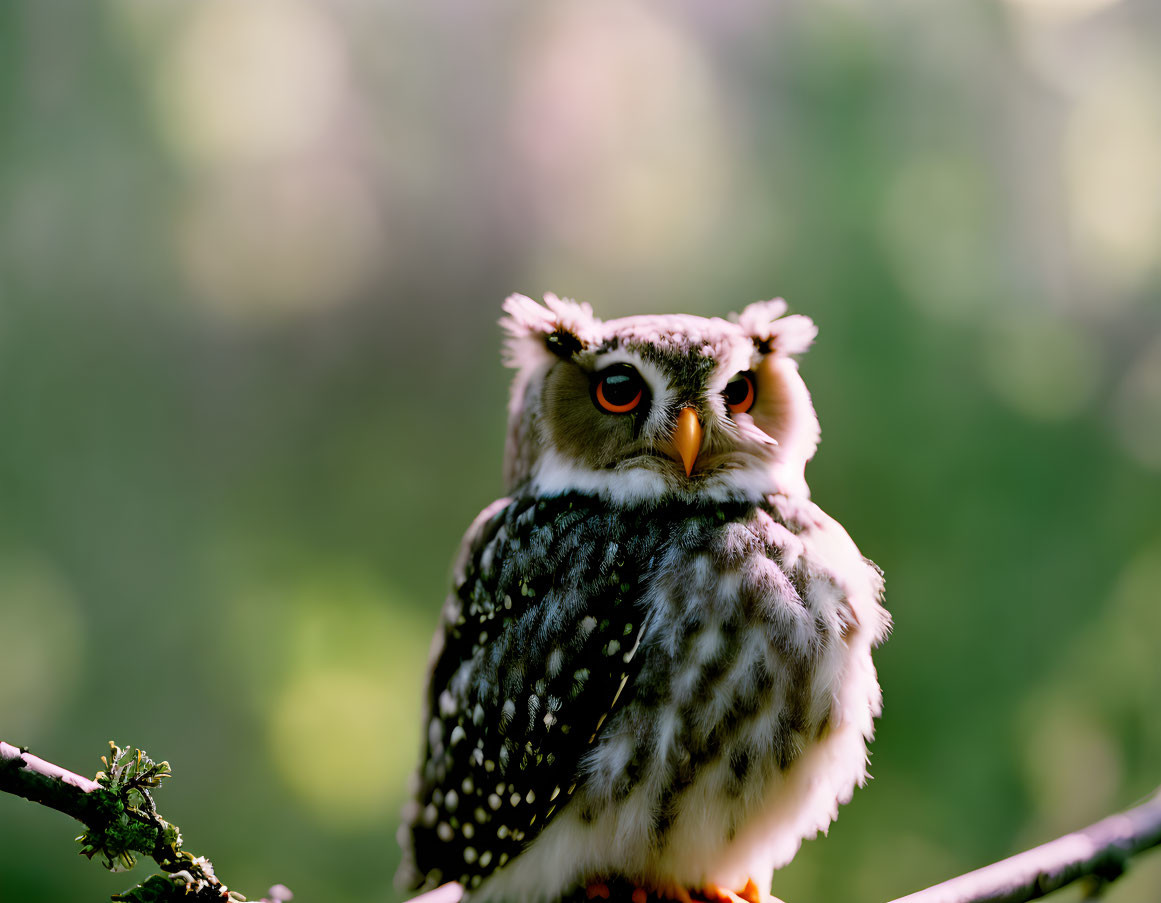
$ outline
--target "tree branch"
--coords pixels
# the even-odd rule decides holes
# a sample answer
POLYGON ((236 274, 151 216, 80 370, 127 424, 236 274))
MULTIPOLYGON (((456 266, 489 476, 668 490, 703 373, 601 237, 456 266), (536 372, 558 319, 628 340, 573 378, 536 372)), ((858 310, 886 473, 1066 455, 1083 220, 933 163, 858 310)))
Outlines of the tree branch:
MULTIPOLYGON (((0 741, 0 792, 12 793, 70 815, 87 826, 86 844, 108 843, 111 837, 124 844, 124 852, 137 852, 152 856, 169 875, 155 876, 140 887, 153 893, 172 891, 184 900, 225 899, 228 891, 214 876, 209 861, 182 851, 179 832, 157 815, 149 793, 169 771, 166 763, 153 763, 138 750, 136 759, 114 746, 114 756, 95 782, 0 741)), ((1106 818, 1086 828, 988 866, 890 902, 895 903, 1024 903, 1047 895, 1087 876, 1106 883, 1120 877, 1131 857, 1161 844, 1161 787, 1144 802, 1124 812, 1106 818)), ((464 889, 452 882, 412 899, 411 903, 460 903, 464 889)), ((123 852, 97 845, 86 853, 101 852, 110 861, 123 852)), ((271 888, 271 898, 288 899, 289 892, 281 887, 271 888)), ((584 899, 583 890, 571 898, 584 899)), ((124 899, 136 899, 132 890, 124 899)))
MULTIPOLYGON (((133 866, 136 853, 150 856, 166 874, 150 876, 145 882, 112 899, 132 903, 203 903, 211 901, 241 901, 246 898, 230 890, 215 876, 211 861, 183 850, 180 831, 158 814, 151 794, 171 772, 167 762, 155 762, 138 749, 134 753, 110 743, 111 755, 102 759, 106 769, 90 780, 0 741, 0 791, 11 793, 50 807, 77 819, 88 828, 78 840, 82 845, 81 853, 92 859, 97 854, 112 871, 133 866)), ((269 890, 270 903, 291 899, 288 889, 278 884, 269 890)))
POLYGON ((68 771, 0 740, 0 791, 14 794, 60 811, 87 825, 100 816, 99 797, 91 794, 100 788, 97 782, 68 771))
POLYGON ((898 899, 891 903, 1023 903, 1043 897, 1083 877, 1093 876, 1103 881, 1115 880, 1124 870, 1128 860, 1134 855, 1161 844, 1161 787, 1143 803, 1122 813, 1110 816, 1086 828, 996 863, 898 899))

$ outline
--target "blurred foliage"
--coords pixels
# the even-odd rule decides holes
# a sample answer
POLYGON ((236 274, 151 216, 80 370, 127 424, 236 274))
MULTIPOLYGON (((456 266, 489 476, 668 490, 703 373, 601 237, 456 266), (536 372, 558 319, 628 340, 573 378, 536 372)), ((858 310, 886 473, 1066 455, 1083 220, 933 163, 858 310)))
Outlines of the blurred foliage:
MULTIPOLYGON (((127 734, 180 760, 184 779, 168 791, 170 812, 240 889, 284 881, 303 900, 394 900, 395 826, 415 751, 422 668, 457 541, 475 513, 499 493, 507 377, 498 364, 498 301, 510 291, 553 291, 590 301, 601 315, 681 310, 715 316, 776 293, 820 323, 820 342, 803 360, 825 435, 809 474, 815 497, 885 569, 897 630, 878 658, 887 703, 872 757, 875 779, 778 879, 777 892, 791 902, 889 899, 1085 822, 1137 799, 1160 780, 1161 382, 1161 14, 1150 0, 799 0, 716 3, 593 0, 543 5, 271 0, 111 0, 78 5, 20 0, 0 5, 0 720, 5 736, 67 766, 98 738, 127 734)), ((9 798, 0 803, 0 899, 98 899, 111 893, 60 840, 60 816, 9 798)), ((1146 861, 1108 894, 1113 903, 1156 898, 1161 862, 1146 861)))

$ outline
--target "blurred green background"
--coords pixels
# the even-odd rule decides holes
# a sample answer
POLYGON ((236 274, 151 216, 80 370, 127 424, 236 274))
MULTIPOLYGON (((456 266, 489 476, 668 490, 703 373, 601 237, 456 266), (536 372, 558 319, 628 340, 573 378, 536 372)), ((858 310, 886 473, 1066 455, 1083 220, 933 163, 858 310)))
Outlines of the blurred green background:
MULTIPOLYGON (((396 819, 418 745, 417 712, 426 653, 459 537, 477 511, 499 494, 507 377, 499 363, 498 302, 512 290, 579 297, 605 316, 678 310, 716 316, 777 293, 821 325, 819 343, 802 361, 823 424, 823 444, 808 473, 816 498, 885 569, 897 631, 878 656, 887 705, 873 753, 874 780, 842 813, 828 840, 809 842, 774 888, 791 903, 889 899, 1045 839, 1133 802, 1161 781, 1161 11, 1151 0, 864 0, 493 3, 266 0, 27 0, 0 4, 0 737, 89 774, 110 737, 172 760, 176 775, 159 804, 233 887, 255 897, 280 880, 305 901, 395 901, 396 819)), ((78 858, 64 816, 0 797, 0 900, 100 900, 133 882, 78 858)), ((1158 899, 1161 855, 1153 855, 1108 895, 1113 903, 1158 899)))

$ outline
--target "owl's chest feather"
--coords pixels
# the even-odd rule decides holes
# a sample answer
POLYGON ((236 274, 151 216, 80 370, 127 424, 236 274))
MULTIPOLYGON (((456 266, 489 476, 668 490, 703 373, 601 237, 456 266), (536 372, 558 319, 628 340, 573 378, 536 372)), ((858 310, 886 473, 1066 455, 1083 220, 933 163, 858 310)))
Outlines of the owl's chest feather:
POLYGON ((663 848, 671 831, 680 832, 681 813, 710 799, 725 817, 723 831, 730 836, 774 775, 788 768, 827 724, 844 620, 841 597, 819 593, 793 536, 759 509, 743 521, 717 524, 697 537, 680 537, 661 554, 641 603, 646 612, 637 672, 625 700, 585 762, 589 778, 577 800, 583 819, 596 820, 602 813, 623 805, 638 806, 648 814, 652 845, 663 848))
POLYGON ((780 511, 777 496, 764 503, 618 510, 581 495, 547 500, 515 500, 482 518, 447 605, 429 690, 428 748, 408 828, 415 869, 430 882, 455 877, 484 899, 528 899, 582 874, 624 874, 697 881, 745 867, 757 876, 789 857, 802 836, 823 826, 865 771, 865 746, 879 697, 868 653, 887 623, 877 603, 878 581, 843 531, 822 515, 804 519, 797 510, 780 511), (741 866, 751 850, 762 850, 763 862, 741 866), (501 868, 518 856, 521 868, 501 868))

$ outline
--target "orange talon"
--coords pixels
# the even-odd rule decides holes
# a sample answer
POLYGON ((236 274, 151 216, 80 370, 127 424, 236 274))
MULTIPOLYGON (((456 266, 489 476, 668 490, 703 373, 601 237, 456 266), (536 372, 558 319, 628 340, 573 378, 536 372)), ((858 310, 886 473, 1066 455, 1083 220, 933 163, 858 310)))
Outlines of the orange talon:
POLYGON ((736 893, 716 884, 709 884, 702 888, 702 893, 708 903, 779 903, 775 899, 769 897, 764 900, 761 893, 753 880, 749 878, 744 888, 736 893))
POLYGON ((636 887, 631 894, 632 903, 646 903, 648 895, 644 888, 636 887))
POLYGON ((598 882, 586 886, 586 893, 587 899, 591 900, 597 897, 608 900, 610 894, 608 886, 602 882, 598 882))
POLYGON ((709 884, 701 888, 701 893, 704 897, 707 903, 737 903, 738 897, 728 890, 716 884, 709 884))
POLYGON ((762 903, 761 893, 758 887, 751 877, 749 878, 744 888, 738 892, 738 896, 748 903, 762 903))

